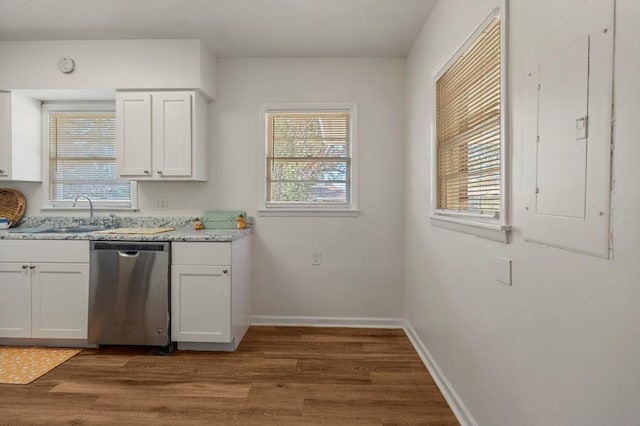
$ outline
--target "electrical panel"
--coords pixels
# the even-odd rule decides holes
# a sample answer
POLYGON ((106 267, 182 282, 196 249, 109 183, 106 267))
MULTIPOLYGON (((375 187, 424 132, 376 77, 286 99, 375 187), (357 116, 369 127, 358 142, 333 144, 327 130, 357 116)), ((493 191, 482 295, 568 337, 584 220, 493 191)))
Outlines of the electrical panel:
POLYGON ((558 26, 544 34, 533 50, 528 71, 525 159, 526 192, 523 234, 525 240, 605 258, 610 257, 610 212, 612 125, 612 110, 614 21, 613 0, 590 0, 579 7, 558 26))

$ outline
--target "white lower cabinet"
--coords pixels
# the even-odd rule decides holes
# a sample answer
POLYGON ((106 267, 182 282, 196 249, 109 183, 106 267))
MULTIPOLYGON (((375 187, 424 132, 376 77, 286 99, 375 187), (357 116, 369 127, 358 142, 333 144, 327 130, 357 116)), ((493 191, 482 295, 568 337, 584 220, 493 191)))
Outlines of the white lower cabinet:
POLYGON ((34 264, 31 280, 31 298, 32 318, 31 337, 44 338, 72 338, 87 339, 89 284, 89 265, 78 263, 44 263, 42 264, 34 264))
POLYGON ((231 281, 228 267, 212 266, 183 266, 175 265, 172 269, 172 292, 173 296, 172 317, 172 340, 177 341, 206 342, 230 342, 231 323, 231 281))
POLYGON ((251 235, 229 243, 215 242, 172 242, 171 307, 172 341, 178 342, 178 349, 211 350, 221 350, 232 351, 236 349, 249 326, 251 309, 251 235))
POLYGON ((23 264, 11 263, 0 263, 0 337, 31 337, 31 280, 29 271, 22 268, 23 264))
POLYGON ((88 253, 89 249, 87 241, 62 242, 58 241, 2 241, 3 260, 0 264, 0 338, 81 339, 87 339, 89 275, 88 253))

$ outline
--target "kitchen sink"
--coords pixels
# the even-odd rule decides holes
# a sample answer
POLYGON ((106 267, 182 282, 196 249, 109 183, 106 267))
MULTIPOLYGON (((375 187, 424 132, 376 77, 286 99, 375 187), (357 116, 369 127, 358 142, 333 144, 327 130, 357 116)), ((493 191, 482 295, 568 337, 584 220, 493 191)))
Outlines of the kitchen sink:
POLYGON ((29 234, 38 233, 81 233, 92 232, 107 229, 103 226, 89 225, 82 225, 78 226, 52 227, 24 228, 17 228, 9 230, 10 233, 31 233, 29 234))
POLYGON ((58 233, 75 233, 92 232, 107 229, 103 226, 96 226, 82 225, 80 226, 71 226, 67 227, 53 228, 47 232, 58 233))

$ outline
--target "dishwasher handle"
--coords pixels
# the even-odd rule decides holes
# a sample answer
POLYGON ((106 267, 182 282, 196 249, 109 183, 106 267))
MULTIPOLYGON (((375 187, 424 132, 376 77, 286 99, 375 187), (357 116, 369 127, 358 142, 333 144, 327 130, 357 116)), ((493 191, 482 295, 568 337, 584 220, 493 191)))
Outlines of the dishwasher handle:
POLYGON ((120 251, 118 252, 120 257, 133 258, 138 257, 139 253, 139 251, 120 251))

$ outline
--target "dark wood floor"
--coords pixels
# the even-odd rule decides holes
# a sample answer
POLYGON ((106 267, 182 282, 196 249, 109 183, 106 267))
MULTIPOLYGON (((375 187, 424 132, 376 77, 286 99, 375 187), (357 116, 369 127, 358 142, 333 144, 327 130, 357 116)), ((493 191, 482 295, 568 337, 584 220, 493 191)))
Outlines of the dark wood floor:
POLYGON ((170 356, 155 356, 146 348, 112 347, 99 350, 86 350, 29 385, 0 385, 0 424, 172 424, 255 425, 458 425, 456 419, 402 330, 331 328, 273 327, 251 327, 237 351, 233 353, 179 351, 170 356))

